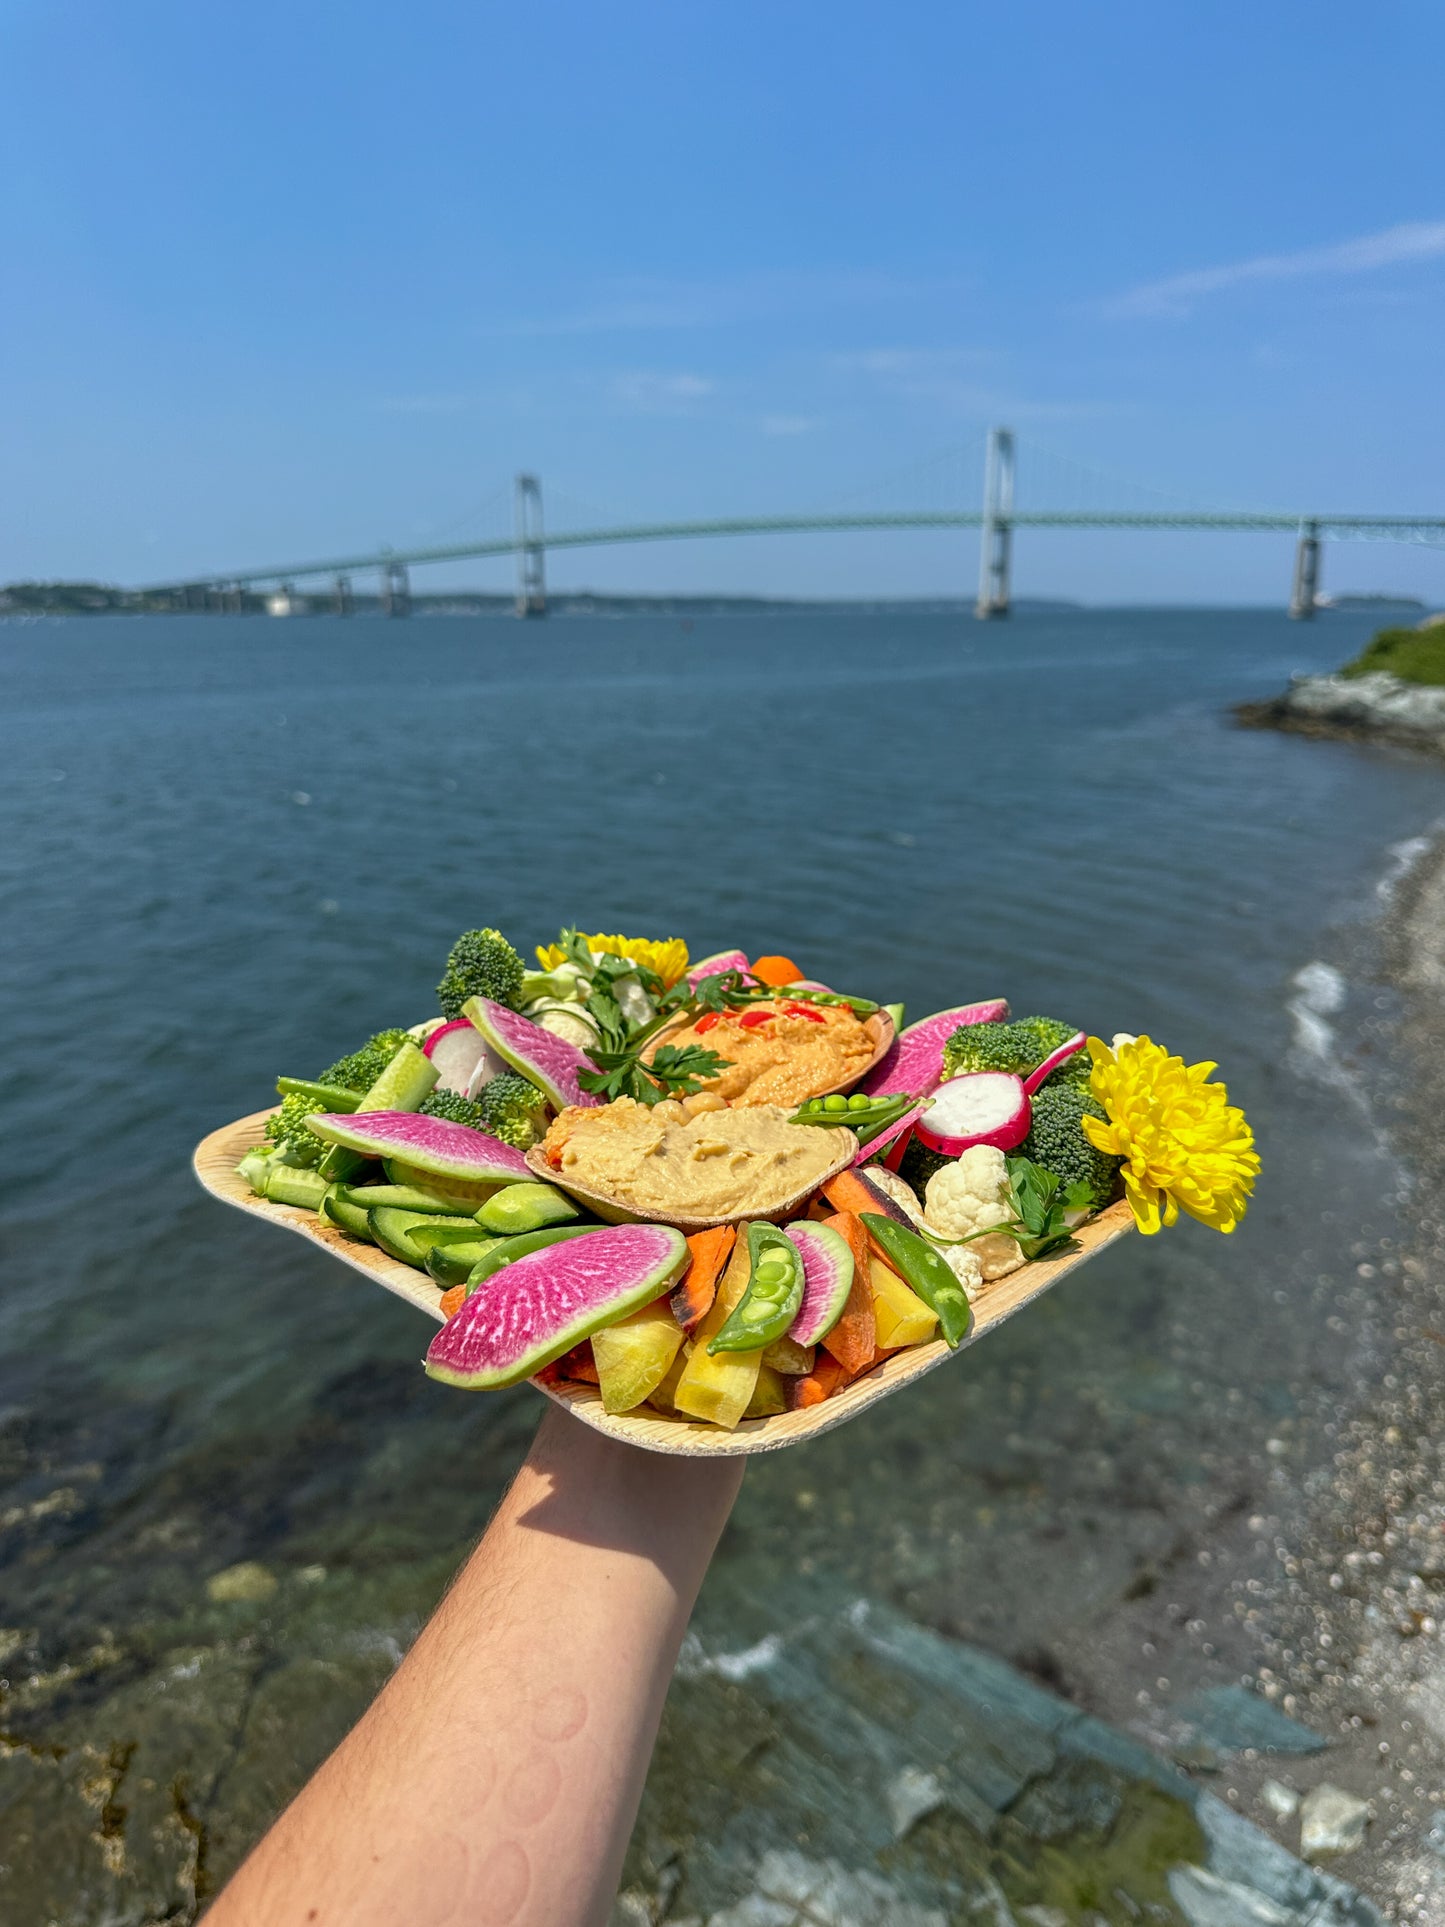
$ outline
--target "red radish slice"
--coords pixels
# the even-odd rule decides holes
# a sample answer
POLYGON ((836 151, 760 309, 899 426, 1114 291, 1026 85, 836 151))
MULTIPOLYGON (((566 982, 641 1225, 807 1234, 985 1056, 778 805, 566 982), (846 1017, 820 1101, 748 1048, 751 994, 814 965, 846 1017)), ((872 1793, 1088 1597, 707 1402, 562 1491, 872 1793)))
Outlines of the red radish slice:
POLYGON ((942 1084, 914 1128, 919 1140, 930 1149, 954 1158, 975 1145, 989 1145, 1006 1150, 1017 1146, 1029 1133, 1032 1109, 1022 1080, 1011 1074, 992 1072, 965 1073, 942 1084))
POLYGON ((1005 1000, 991 1000, 939 1012, 903 1029, 878 1065, 864 1078, 859 1088, 871 1097, 909 1092, 927 1096, 937 1088, 942 1078, 944 1045, 955 1030, 964 1025, 1007 1020, 1010 1008, 1005 1000))
POLYGON ((836 1325, 846 1307, 853 1283, 854 1263, 849 1243, 828 1225, 801 1220, 785 1227, 785 1236, 795 1245, 803 1261, 804 1285, 802 1301, 787 1335, 799 1345, 808 1347, 818 1342, 836 1325))
POLYGON ((438 1073, 438 1088, 465 1095, 507 1067, 489 1047, 487 1041, 468 1018, 460 1018, 444 1025, 432 1033, 423 1046, 424 1053, 433 1063, 438 1073))
POLYGON ((1024 1089, 1027 1096, 1031 1098, 1053 1070, 1073 1056, 1085 1046, 1086 1034, 1080 1030, 1075 1036, 1061 1045, 1036 1068, 1024 1081, 1024 1089))

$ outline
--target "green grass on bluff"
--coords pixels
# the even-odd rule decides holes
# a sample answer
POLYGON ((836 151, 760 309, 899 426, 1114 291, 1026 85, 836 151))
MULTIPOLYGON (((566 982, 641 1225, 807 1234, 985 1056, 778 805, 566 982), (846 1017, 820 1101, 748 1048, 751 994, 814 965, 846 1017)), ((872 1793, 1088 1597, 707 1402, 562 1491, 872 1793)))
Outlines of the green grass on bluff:
POLYGON ((1445 622, 1426 629, 1406 628, 1387 628, 1377 633, 1355 660, 1343 667, 1339 673, 1346 677, 1356 677, 1375 672, 1388 672, 1403 681, 1422 685, 1445 686, 1445 622))

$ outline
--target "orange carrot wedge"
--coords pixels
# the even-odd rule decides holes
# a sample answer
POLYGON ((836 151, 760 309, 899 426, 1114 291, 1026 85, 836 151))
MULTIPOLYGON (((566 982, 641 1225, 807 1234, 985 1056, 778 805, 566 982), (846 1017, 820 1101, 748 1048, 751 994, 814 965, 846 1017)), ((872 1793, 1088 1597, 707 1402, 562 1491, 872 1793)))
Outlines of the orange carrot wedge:
POLYGON ((842 1316, 821 1341, 827 1352, 851 1376, 867 1368, 872 1362, 877 1346, 877 1331, 869 1280, 870 1247, 866 1228, 854 1213, 844 1210, 824 1222, 846 1239, 854 1260, 853 1282, 842 1316))
POLYGON ((736 1227, 724 1225, 694 1234, 686 1240, 691 1254, 691 1263, 681 1282, 673 1290, 669 1301, 672 1314, 683 1331, 690 1332, 700 1323, 712 1306, 719 1280, 725 1268, 736 1238, 736 1227))
POLYGON ((599 1374, 593 1354, 590 1339, 583 1341, 557 1361, 559 1375, 570 1380, 597 1385, 599 1381, 599 1374))
POLYGON ((897 1207, 879 1190, 875 1190, 859 1172, 850 1168, 839 1173, 823 1186, 823 1193, 836 1211, 860 1215, 870 1212, 889 1216, 896 1215, 897 1207))
POLYGON ((791 1379, 787 1382, 786 1393, 789 1409, 794 1411, 807 1409, 823 1402, 850 1381, 852 1375, 834 1358, 825 1354, 820 1354, 811 1373, 791 1379))
POLYGON ((463 1282, 456 1285, 443 1292, 439 1301, 439 1307, 444 1317, 450 1319, 464 1302, 467 1294, 467 1285, 463 1282))

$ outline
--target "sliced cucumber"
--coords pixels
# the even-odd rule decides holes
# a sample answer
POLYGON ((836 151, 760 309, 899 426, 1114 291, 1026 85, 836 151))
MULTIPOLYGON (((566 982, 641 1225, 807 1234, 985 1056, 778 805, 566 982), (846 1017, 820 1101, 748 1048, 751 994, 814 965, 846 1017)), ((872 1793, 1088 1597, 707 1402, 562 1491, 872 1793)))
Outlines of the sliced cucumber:
POLYGON ((466 1282, 478 1262, 500 1241, 481 1236, 468 1243, 435 1243, 426 1251, 425 1268, 428 1275, 445 1290, 466 1282))
POLYGON ((343 1187, 334 1184, 325 1192, 320 1207, 320 1214, 325 1220, 353 1236, 373 1243, 366 1210, 350 1202, 343 1193, 343 1187))
POLYGON ((277 1089, 280 1096, 297 1095, 320 1102, 328 1112, 335 1114, 350 1114, 360 1106, 361 1098, 357 1092, 345 1088, 307 1080, 279 1077, 277 1081, 277 1089))
POLYGON ((274 1163, 268 1167, 265 1176, 265 1196, 269 1201, 307 1208, 317 1211, 328 1188, 327 1182, 317 1170, 274 1163))
POLYGON ((471 1221, 447 1217, 432 1219, 413 1225, 407 1235, 414 1247, 422 1258, 434 1246, 447 1246, 477 1244, 489 1245, 494 1240, 471 1221))
MULTIPOLYGON (((367 1213, 368 1227, 376 1243, 391 1256, 418 1269, 424 1269, 422 1249, 406 1235, 414 1227, 433 1224, 437 1221, 428 1214, 378 1206, 367 1213)), ((442 1221, 454 1226, 457 1222, 454 1218, 442 1221)))
MULTIPOLYGON (((438 1071, 417 1044, 408 1041, 401 1046, 381 1074, 358 1101, 355 1109, 360 1112, 388 1110, 415 1111, 438 1081, 438 1071)), ((331 1146, 319 1168, 328 1181, 344 1180, 367 1161, 362 1154, 338 1144, 331 1146)))
POLYGON ((601 1228, 595 1225, 553 1228, 513 1237, 499 1239, 474 1267, 467 1280, 468 1284, 474 1287, 510 1263, 533 1252, 567 1240, 586 1235, 601 1228))
POLYGON ((376 1184, 361 1186, 342 1185, 341 1189, 346 1201, 367 1208, 386 1207, 423 1212, 429 1215, 449 1216, 473 1222, 475 1205, 473 1200, 461 1199, 409 1185, 376 1184))
POLYGON ((506 1236, 524 1234, 577 1219, 580 1214, 576 1203, 549 1184, 522 1182, 505 1186, 475 1211, 475 1221, 487 1231, 506 1236))

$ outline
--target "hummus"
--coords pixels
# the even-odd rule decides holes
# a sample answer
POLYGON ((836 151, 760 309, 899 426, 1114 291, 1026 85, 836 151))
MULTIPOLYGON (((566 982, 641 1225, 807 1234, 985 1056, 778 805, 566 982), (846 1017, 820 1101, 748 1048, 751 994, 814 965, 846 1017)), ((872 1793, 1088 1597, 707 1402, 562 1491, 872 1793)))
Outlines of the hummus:
POLYGON ((744 1109, 708 1111, 682 1119, 671 1117, 626 1096, 600 1108, 568 1107, 554 1121, 542 1145, 564 1186, 568 1181, 664 1221, 671 1215, 721 1219, 743 1214, 762 1216, 809 1191, 834 1164, 851 1132, 794 1125, 781 1107, 757 1104, 744 1109))
POLYGON ((661 1041, 682 1048, 693 1044, 716 1051, 729 1066, 704 1085, 735 1106, 795 1106, 808 1098, 835 1090, 860 1074, 875 1052, 875 1038, 848 1006, 811 1005, 794 1007, 809 1014, 790 1014, 786 997, 715 1016, 706 1014, 682 1031, 667 1033, 661 1041))

